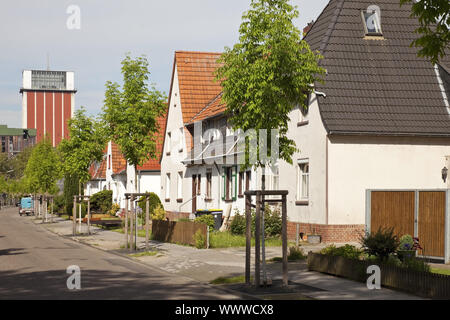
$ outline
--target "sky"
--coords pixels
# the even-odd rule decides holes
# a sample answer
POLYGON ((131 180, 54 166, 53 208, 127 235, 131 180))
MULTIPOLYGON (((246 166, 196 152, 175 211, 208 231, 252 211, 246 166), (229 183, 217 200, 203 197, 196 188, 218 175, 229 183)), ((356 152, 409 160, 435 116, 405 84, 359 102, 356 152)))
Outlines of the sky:
MULTIPOLYGON (((22 70, 47 70, 47 60, 51 70, 74 71, 76 94, 75 101, 76 109, 83 105, 91 116, 100 113, 103 104, 105 84, 108 80, 121 83, 120 62, 128 52, 133 56, 147 55, 150 65, 150 80, 157 89, 168 94, 170 84, 174 53, 177 50, 220 52, 227 46, 231 48, 238 39, 238 31, 243 13, 248 10, 251 0, 167 0, 163 1, 147 0, 33 0, 2 1, 0 12, 0 124, 6 124, 10 127, 21 127, 22 98, 19 92, 22 82, 22 70), (79 30, 73 15, 74 11, 68 10, 73 4, 79 8, 79 30)), ((298 8, 300 15, 295 24, 301 30, 310 22, 316 19, 329 0, 290 0, 298 8)))

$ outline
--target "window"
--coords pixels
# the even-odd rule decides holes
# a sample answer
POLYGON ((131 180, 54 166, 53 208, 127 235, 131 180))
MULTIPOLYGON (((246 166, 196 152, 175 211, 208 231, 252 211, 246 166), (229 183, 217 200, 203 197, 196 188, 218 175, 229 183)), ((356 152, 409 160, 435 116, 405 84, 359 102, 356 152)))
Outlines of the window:
POLYGON ((168 132, 167 135, 166 151, 166 155, 170 155, 171 145, 171 132, 168 132))
POLYGON ((201 176, 199 173, 197 176, 198 181, 197 179, 197 195, 201 195, 201 176))
POLYGON ((250 190, 251 178, 251 171, 247 171, 246 174, 245 189, 245 191, 249 191, 250 190))
POLYGON ((305 106, 299 105, 299 124, 306 124, 308 120, 307 121, 307 117, 309 109, 310 94, 308 94, 305 101, 306 108, 303 107, 305 106))
POLYGON ((212 172, 210 171, 209 170, 206 174, 207 183, 206 188, 206 197, 207 199, 211 199, 212 195, 211 193, 212 185, 212 172))
POLYGON ((365 32, 366 36, 382 36, 382 32, 380 22, 379 15, 376 10, 368 10, 366 11, 362 11, 362 16, 364 24, 365 32))
POLYGON ((223 179, 223 189, 222 200, 227 201, 234 201, 236 200, 237 182, 236 174, 237 170, 237 166, 232 166, 234 167, 224 167, 222 181, 223 179))
POLYGON ((177 182, 177 199, 182 199, 182 185, 183 173, 181 170, 179 173, 178 171, 177 182))
POLYGON ((245 172, 239 172, 239 179, 238 196, 241 197, 242 197, 244 192, 244 184, 245 172))
POLYGON ((184 133, 184 129, 182 126, 179 130, 179 152, 182 152, 183 151, 184 133))
POLYGON ((298 168, 297 189, 297 200, 300 201, 307 201, 309 198, 309 160, 307 159, 303 159, 298 161, 298 168))
POLYGON ((37 89, 66 89, 66 73, 57 71, 32 71, 32 88, 37 89))
POLYGON ((167 173, 166 176, 166 183, 165 196, 167 202, 170 198, 170 173, 167 173))

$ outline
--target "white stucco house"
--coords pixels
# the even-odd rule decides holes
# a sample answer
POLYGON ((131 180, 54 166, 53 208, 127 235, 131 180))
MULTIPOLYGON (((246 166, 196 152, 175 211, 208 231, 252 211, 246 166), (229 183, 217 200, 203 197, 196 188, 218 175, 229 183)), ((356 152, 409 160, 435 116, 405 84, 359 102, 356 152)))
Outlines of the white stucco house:
MULTIPOLYGON (((86 184, 85 191, 85 195, 92 195, 98 191, 109 190, 113 190, 113 203, 118 203, 123 210, 126 206, 125 193, 129 193, 133 191, 133 186, 136 180, 134 168, 128 164, 122 154, 118 145, 112 141, 109 141, 105 149, 105 153, 103 159, 100 163, 94 163, 90 169, 92 179, 86 184)), ((137 193, 154 192, 161 198, 161 173, 160 158, 156 159, 150 159, 141 166, 137 166, 137 193)), ((161 132, 164 132, 165 124, 165 116, 158 120, 161 132)), ((161 155, 162 145, 162 133, 157 141, 157 148, 161 155)))
MULTIPOLYGON (((417 20, 410 17, 411 5, 399 6, 398 1, 361 0, 357 1, 331 0, 305 36, 305 40, 324 57, 320 64, 326 69, 325 83, 314 83, 314 91, 309 97, 308 111, 295 107, 291 110, 288 136, 295 141, 299 151, 293 155, 294 166, 280 160, 277 169, 266 178, 268 189, 288 190, 288 232, 290 238, 295 238, 297 231, 306 234, 317 233, 327 242, 341 242, 356 241, 365 228, 366 190, 371 189, 449 189, 449 180, 442 179, 441 170, 449 167, 450 151, 450 59, 447 55, 435 66, 425 59, 417 57, 417 49, 409 46, 417 35, 413 32, 418 26, 417 20)), ((210 152, 215 140, 214 134, 204 136, 194 141, 193 134, 195 126, 202 122, 202 130, 217 129, 224 137, 233 135, 224 115, 220 84, 212 81, 218 53, 176 52, 173 67, 165 140, 161 160, 161 195, 166 209, 182 215, 194 212, 198 209, 225 209, 230 205, 242 212, 245 206, 240 196, 244 189, 260 189, 260 172, 240 172, 239 166, 205 162, 207 152, 210 159, 234 155, 233 140, 227 141, 221 151, 210 152)))

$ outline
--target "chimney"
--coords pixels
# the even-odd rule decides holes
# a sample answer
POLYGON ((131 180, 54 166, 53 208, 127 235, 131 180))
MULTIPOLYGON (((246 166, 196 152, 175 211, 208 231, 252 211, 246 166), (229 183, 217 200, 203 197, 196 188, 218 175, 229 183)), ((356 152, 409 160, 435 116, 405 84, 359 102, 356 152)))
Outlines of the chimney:
POLYGON ((313 20, 309 23, 308 23, 306 27, 304 27, 303 32, 304 37, 310 30, 313 24, 314 24, 314 20, 313 20))

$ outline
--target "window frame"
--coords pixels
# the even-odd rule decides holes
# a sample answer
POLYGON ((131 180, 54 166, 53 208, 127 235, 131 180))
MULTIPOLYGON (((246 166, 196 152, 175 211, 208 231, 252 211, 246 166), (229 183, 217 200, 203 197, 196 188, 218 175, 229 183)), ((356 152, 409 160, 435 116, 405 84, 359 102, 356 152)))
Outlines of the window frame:
POLYGON ((297 179, 296 202, 297 205, 306 205, 309 203, 310 195, 310 164, 309 159, 299 159, 297 162, 297 179), (304 186, 304 182, 306 178, 306 188, 304 186), (305 190, 306 189, 306 196, 304 196, 305 190))
POLYGON ((374 36, 375 37, 379 37, 383 36, 383 32, 382 30, 380 18, 379 19, 378 13, 375 9, 371 12, 370 12, 367 10, 361 10, 361 16, 363 21, 365 36, 370 37, 374 36), (375 32, 369 32, 367 25, 367 20, 365 14, 368 13, 372 13, 372 14, 376 15, 376 20, 379 31, 375 32))

